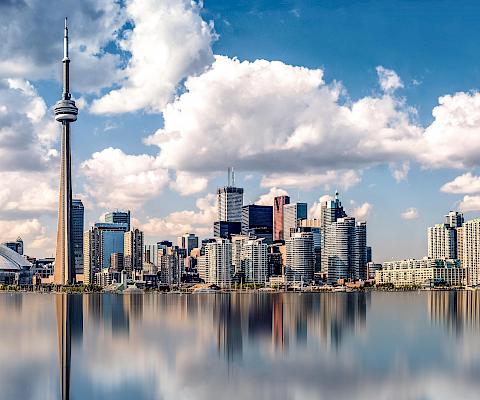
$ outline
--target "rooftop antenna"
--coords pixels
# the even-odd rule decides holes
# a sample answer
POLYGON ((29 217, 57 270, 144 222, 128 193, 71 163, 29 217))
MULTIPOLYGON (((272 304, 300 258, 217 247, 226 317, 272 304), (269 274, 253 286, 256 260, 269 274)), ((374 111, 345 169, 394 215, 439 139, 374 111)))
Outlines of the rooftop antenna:
POLYGON ((231 167, 232 184, 233 187, 235 187, 235 174, 234 169, 235 168, 231 167))
POLYGON ((228 173, 227 171, 228 179, 227 177, 228 187, 232 186, 231 185, 231 167, 228 167, 228 171, 227 169, 228 173))
POLYGON ((335 200, 338 200, 339 194, 338 190, 336 190, 335 195, 335 200))

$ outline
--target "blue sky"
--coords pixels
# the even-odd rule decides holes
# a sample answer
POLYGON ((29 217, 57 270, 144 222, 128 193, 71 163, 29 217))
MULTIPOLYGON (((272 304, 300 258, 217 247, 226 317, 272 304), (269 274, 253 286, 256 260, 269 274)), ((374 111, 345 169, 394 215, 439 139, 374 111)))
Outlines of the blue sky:
POLYGON ((441 220, 450 209, 462 209, 470 219, 480 211, 480 179, 477 174, 480 146, 480 97, 477 93, 480 59, 478 33, 480 4, 476 2, 424 1, 209 1, 192 6, 187 0, 129 1, 120 4, 105 0, 77 2, 59 2, 53 13, 53 4, 0 2, 0 20, 5 39, 0 54, 0 161, 0 176, 5 183, 0 192, 0 240, 10 240, 21 234, 26 240, 26 251, 33 256, 51 255, 54 247, 58 158, 58 127, 52 120, 51 109, 60 92, 60 67, 63 15, 69 14, 72 51, 72 89, 81 109, 73 129, 74 189, 87 205, 86 225, 97 221, 108 209, 131 208, 136 224, 146 232, 148 241, 168 239, 189 230, 204 237, 210 234, 215 207, 213 194, 217 186, 225 183, 227 166, 236 167, 238 183, 245 187, 245 202, 270 202, 273 194, 287 191, 291 196, 308 202, 312 216, 317 215, 320 198, 337 190, 348 212, 368 221, 368 238, 377 261, 426 255, 426 227, 441 220), (9 141, 13 132, 23 132, 13 147, 9 141), (27 164, 22 150, 27 149, 32 161, 27 164), (21 117, 29 123, 11 123, 21 117))

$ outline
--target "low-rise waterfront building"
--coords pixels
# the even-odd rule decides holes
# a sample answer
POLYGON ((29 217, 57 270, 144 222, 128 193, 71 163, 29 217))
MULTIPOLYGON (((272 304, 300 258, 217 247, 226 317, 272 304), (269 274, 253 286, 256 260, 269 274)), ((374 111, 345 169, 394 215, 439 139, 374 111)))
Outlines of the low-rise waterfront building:
POLYGON ((428 257, 421 259, 409 259, 405 260, 384 262, 381 270, 377 270, 375 274, 375 280, 377 285, 392 284, 397 287, 410 286, 420 286, 425 287, 441 285, 452 286, 464 286, 467 282, 467 275, 466 268, 462 267, 459 259, 433 259, 428 257))

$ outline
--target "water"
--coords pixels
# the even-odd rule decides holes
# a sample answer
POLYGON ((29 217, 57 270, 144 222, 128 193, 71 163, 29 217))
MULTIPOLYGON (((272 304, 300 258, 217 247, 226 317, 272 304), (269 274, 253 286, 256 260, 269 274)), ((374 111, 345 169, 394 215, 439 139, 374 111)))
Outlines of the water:
POLYGON ((176 294, 84 295, 0 294, 0 399, 59 399, 63 398, 78 399, 276 399, 478 399, 480 389, 480 295, 475 292, 434 292, 374 293, 285 294, 218 294, 180 295, 176 294))

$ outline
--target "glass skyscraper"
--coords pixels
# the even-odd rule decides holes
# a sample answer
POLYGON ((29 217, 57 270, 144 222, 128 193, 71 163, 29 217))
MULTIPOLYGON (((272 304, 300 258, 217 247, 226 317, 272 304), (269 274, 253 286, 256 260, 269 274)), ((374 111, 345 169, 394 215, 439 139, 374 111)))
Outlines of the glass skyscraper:
POLYGON ((72 243, 74 259, 75 270, 76 274, 83 274, 83 242, 84 220, 84 205, 80 199, 73 199, 72 204, 72 243))

